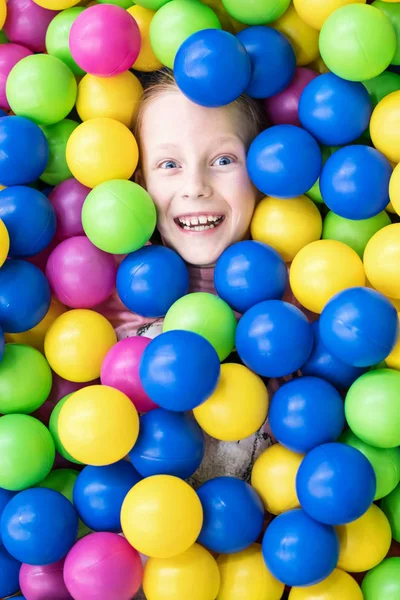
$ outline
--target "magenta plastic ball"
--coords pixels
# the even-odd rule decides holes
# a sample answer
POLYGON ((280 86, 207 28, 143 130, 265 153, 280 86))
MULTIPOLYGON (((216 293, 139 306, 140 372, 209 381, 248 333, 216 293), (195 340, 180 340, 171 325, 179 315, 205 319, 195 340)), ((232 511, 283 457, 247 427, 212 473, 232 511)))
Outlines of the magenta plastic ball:
POLYGON ((139 376, 139 364, 144 350, 151 341, 151 339, 143 336, 138 336, 121 340, 109 350, 103 362, 101 372, 101 384, 109 386, 118 389, 129 397, 139 412, 148 412, 158 406, 148 397, 143 388, 139 376))
POLYGON ((78 541, 66 557, 64 568, 64 580, 69 591, 75 600, 97 600, 101 598, 109 600, 130 600, 134 597, 142 582, 143 570, 139 553, 129 544, 125 538, 113 533, 92 533, 78 541))
POLYGON ((134 18, 125 10, 118 6, 110 4, 100 4, 88 8, 78 16, 74 22, 70 31, 69 41, 71 54, 76 63, 86 72, 94 75, 106 77, 119 74, 130 69, 138 56, 140 51, 141 41, 140 30, 134 18))
POLYGON ((71 600, 72 597, 66 588, 63 577, 64 560, 45 566, 34 566, 22 564, 19 577, 20 584, 23 595, 30 600, 65 600, 71 600))
POLYGON ((65 240, 59 244, 51 254, 47 262, 46 275, 54 294, 60 302, 71 308, 92 308, 109 298, 115 287, 116 275, 116 263, 113 255, 104 252, 92 244, 86 236, 76 236, 65 240))
POLYGON ((43 8, 31 0, 8 0, 7 5, 7 16, 5 24, 3 28, 7 38, 11 42, 21 44, 29 49, 33 52, 43 52, 46 50, 45 43, 45 38, 48 26, 52 20, 59 12, 43 8))
POLYGON ((32 54, 32 51, 22 45, 13 43, 0 44, 0 108, 7 110, 11 109, 6 96, 6 82, 9 74, 13 67, 22 59, 32 54))
POLYGON ((310 69, 302 67, 297 67, 294 77, 288 87, 280 93, 264 100, 264 104, 268 118, 272 124, 290 124, 302 127, 298 117, 298 110, 299 100, 302 93, 307 84, 318 76, 319 74, 310 69))
POLYGON ((50 192, 49 199, 53 206, 56 213, 57 222, 56 237, 59 241, 78 235, 84 235, 81 216, 82 208, 84 202, 91 189, 85 186, 75 179, 71 177, 58 185, 50 192))

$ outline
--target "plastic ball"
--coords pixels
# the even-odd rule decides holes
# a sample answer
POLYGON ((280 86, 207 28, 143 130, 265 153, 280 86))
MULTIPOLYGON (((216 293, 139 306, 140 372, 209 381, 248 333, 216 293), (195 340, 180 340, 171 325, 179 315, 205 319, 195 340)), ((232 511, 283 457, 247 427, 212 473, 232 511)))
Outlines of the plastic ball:
POLYGON ((263 377, 282 377, 294 373, 306 362, 312 350, 313 338, 311 327, 304 313, 298 308, 289 303, 278 300, 269 300, 256 305, 246 312, 239 322, 236 334, 236 348, 241 359, 247 367, 263 377))
POLYGON ((156 11, 169 1, 170 0, 138 0, 140 1, 134 4, 136 4, 142 7, 156 11))
POLYGON ((94 311, 82 309, 76 309, 63 314, 55 320, 46 333, 45 342, 45 355, 52 369, 59 375, 70 381, 79 382, 86 382, 91 381, 99 377, 102 363, 106 354, 117 341, 116 335, 112 326, 106 318, 94 311))
POLYGON ((298 110, 299 102, 302 92, 306 86, 318 76, 318 73, 308 68, 298 67, 295 71, 293 78, 287 87, 279 93, 271 97, 264 100, 264 104, 268 118, 272 124, 276 125, 281 124, 289 124, 301 127, 298 115, 298 110))
POLYGON ((0 45, 0 106, 7 110, 11 109, 6 96, 6 82, 9 74, 13 67, 23 58, 32 54, 32 52, 27 48, 18 44, 9 43, 0 45))
POLYGON ((331 14, 322 26, 319 42, 321 57, 331 71, 340 77, 353 81, 361 81, 370 79, 377 76, 387 68, 393 59, 396 47, 396 37, 394 29, 389 19, 378 9, 368 5, 360 4, 349 4, 338 9, 331 14))
POLYGON ((150 72, 161 68, 162 64, 156 56, 150 42, 150 29, 152 20, 156 12, 135 4, 135 5, 129 8, 128 11, 136 21, 140 31, 141 39, 141 45, 139 55, 134 64, 133 67, 136 71, 145 72, 150 72))
POLYGON ((395 209, 392 212, 400 213, 400 169, 398 164, 394 169, 390 179, 389 188, 389 195, 393 209, 395 209))
POLYGON ((176 82, 181 91, 194 103, 207 107, 218 107, 226 105, 236 100, 246 89, 250 81, 252 66, 250 56, 238 38, 228 32, 217 29, 206 29, 193 34, 183 42, 176 55, 174 63, 174 74, 176 82), (221 56, 225 56, 223 63, 217 59, 221 56))
POLYGON ((72 597, 79 598, 94 599, 96 595, 105 597, 109 600, 128 600, 134 596, 139 589, 142 581, 143 569, 138 552, 123 538, 116 534, 105 532, 90 534, 76 543, 66 558, 64 566, 64 579, 66 586, 72 597))
POLYGON ((397 74, 390 71, 385 71, 374 78, 362 82, 369 94, 371 99, 373 108, 386 96, 393 92, 400 90, 400 76, 397 74))
POLYGON ((394 6, 390 3, 385 0, 375 0, 372 4, 373 7, 378 8, 381 12, 387 16, 391 23, 395 31, 397 44, 395 53, 391 62, 392 65, 400 65, 400 49, 399 45, 400 29, 400 12, 398 6, 394 6))
POLYGON ((2 266, 7 258, 10 244, 9 235, 7 229, 2 220, 0 220, 0 267, 2 266))
POLYGON ((70 600, 70 596, 63 579, 63 571, 64 561, 62 560, 56 563, 38 566, 34 565, 22 564, 20 572, 20 586, 26 597, 32 600, 43 600, 45 596, 58 599, 56 600, 70 600))
POLYGON ((200 292, 185 295, 173 304, 167 313, 163 323, 163 332, 170 331, 176 329, 191 331, 200 335, 208 340, 215 349, 221 361, 228 357, 233 350, 235 342, 235 333, 237 324, 235 316, 232 310, 226 302, 210 293, 200 292))
POLYGON ((76 106, 77 111, 82 121, 86 121, 90 119, 104 117, 113 119, 120 122, 128 128, 132 128, 139 103, 143 93, 143 88, 137 77, 129 71, 105 78, 88 74, 83 77, 78 86, 78 92, 76 106))
POLYGON ((327 0, 322 3, 317 0, 294 0, 294 7, 301 18, 304 21, 313 28, 319 31, 326 20, 334 11, 343 6, 354 3, 364 4, 367 0, 327 0))
POLYGON ((326 215, 323 225, 322 239, 328 239, 343 242, 357 252, 362 260, 365 249, 368 242, 375 233, 384 227, 391 224, 390 218, 387 213, 383 211, 372 217, 356 221, 342 217, 331 211, 326 215))
POLYGON ((381 598, 385 598, 385 600, 396 600, 396 599, 400 593, 400 558, 396 557, 386 559, 365 575, 362 584, 362 591, 364 596, 364 600, 380 600, 381 598))
MULTIPOLYGON (((15 495, 14 492, 6 490, 2 488, 0 488, 0 520, 3 511, 10 499, 15 495)), ((1 545, 1 536, 0 538, 0 547, 1 545)))
POLYGON ((82 207, 87 195, 91 191, 90 188, 84 186, 74 178, 69 178, 56 186, 49 195, 49 199, 52 204, 56 214, 57 225, 56 230, 56 236, 57 240, 62 241, 68 238, 84 234, 81 217, 82 207))
POLYGON ((400 223, 395 223, 383 228, 373 235, 365 248, 364 257, 364 266, 366 275, 369 281, 374 288, 386 296, 395 299, 400 299, 400 243, 399 241, 400 223))
POLYGON ((143 581, 143 589, 147 598, 157 600, 183 600, 189 597, 193 600, 214 600, 219 594, 220 576, 217 564, 211 553, 197 543, 187 550, 175 556, 167 558, 150 558, 145 565, 143 581))
POLYGON ((285 262, 291 262, 299 251, 305 246, 320 239, 322 230, 322 219, 319 210, 311 200, 304 196, 299 196, 298 198, 284 199, 266 197, 259 202, 255 210, 251 224, 251 234, 253 239, 269 245, 279 252, 285 262))
POLYGON ((302 588, 292 588, 289 594, 289 600, 336 600, 338 597, 341 600, 363 600, 363 596, 360 588, 358 584, 352 576, 338 569, 335 569, 325 580, 315 585, 302 588))
POLYGON ((298 66, 308 65, 318 58, 319 54, 318 44, 319 32, 314 29, 301 19, 291 2, 288 8, 280 18, 271 25, 287 37, 294 49, 298 66))
POLYGON ((92 244, 86 236, 77 236, 65 240, 58 245, 49 256, 46 269, 46 275, 55 296, 64 304, 72 308, 91 308, 104 301, 110 296, 115 287, 115 282, 117 267, 113 256, 102 251, 92 244))
POLYGON ((138 148, 136 140, 130 130, 124 125, 114 119, 100 117, 88 120, 80 124, 69 137, 66 148, 66 157, 68 166, 73 176, 84 185, 92 188, 110 180, 127 180, 134 174, 138 161, 138 148))
POLYGON ((59 432, 59 416, 62 408, 68 399, 72 395, 69 393, 57 402, 56 406, 52 409, 50 418, 49 423, 49 429, 53 439, 56 451, 65 459, 72 463, 78 464, 82 464, 80 460, 75 459, 65 448, 60 439, 59 432))
POLYGON ((249 25, 260 25, 272 22, 278 19, 287 9, 290 3, 290 0, 254 0, 249 4, 245 4, 238 0, 223 0, 223 4, 226 10, 229 14, 240 22, 249 25))
MULTIPOLYGON (((385 363, 387 367, 394 369, 399 370, 400 366, 400 341, 399 336, 395 345, 391 352, 385 359, 385 363)), ((396 307, 396 301, 393 301, 393 299, 390 299, 391 303, 395 306, 396 310, 399 310, 396 307)), ((397 317, 400 317, 399 312, 397 317)), ((400 327, 400 321, 399 324, 400 327)))
POLYGON ((269 401, 267 389, 262 379, 241 364, 226 363, 221 366, 221 372, 219 381, 215 391, 203 404, 194 409, 194 415, 201 428, 209 435, 218 440, 231 442, 247 438, 259 430, 267 417, 269 401), (246 403, 242 403, 245 395, 246 403))
POLYGON ((5 186, 21 185, 31 183, 40 177, 46 167, 49 155, 47 139, 41 129, 27 118, 14 116, 0 118, 0 183, 5 186))
POLYGON ((72 177, 66 159, 66 148, 68 140, 72 133, 78 126, 78 122, 70 119, 65 119, 55 124, 43 126, 42 129, 47 139, 49 147, 49 159, 46 168, 41 176, 41 180, 50 185, 54 186, 72 177))
MULTIPOLYGON (((400 526, 399 513, 398 509, 400 498, 400 485, 396 485, 398 486, 389 494, 383 498, 380 504, 380 508, 382 509, 389 521, 393 538, 395 541, 399 542, 400 538, 400 526)), ((396 447, 396 451, 398 450, 396 447)))
POLYGON ((375 147, 391 161, 396 163, 400 163, 400 154, 399 147, 400 133, 399 118, 400 112, 399 108, 400 96, 400 91, 396 91, 387 95, 378 103, 373 112, 370 123, 370 129, 371 139, 375 147))
POLYGON ((9 554, 4 547, 0 546, 0 594, 4 597, 14 594, 19 590, 19 576, 21 565, 22 564, 9 554))
POLYGON ((77 391, 68 398, 61 410, 58 420, 58 431, 61 442, 66 450, 78 461, 95 466, 103 466, 111 464, 125 457, 134 445, 139 434, 139 419, 136 409, 127 397, 121 392, 107 386, 93 385, 77 391), (110 406, 114 407, 110 414, 110 406))
POLYGON ((45 52, 45 38, 47 29, 50 23, 57 14, 55 10, 48 10, 40 6, 32 0, 8 0, 7 5, 7 17, 3 30, 8 41, 20 44, 33 52, 45 52))
POLYGON ((266 195, 284 198, 291 198, 302 194, 312 187, 320 174, 322 163, 321 151, 316 141, 308 132, 293 125, 277 125, 265 130, 257 136, 250 146, 247 157, 247 166, 250 178, 256 187, 266 195), (302 148, 302 153, 298 152, 298 148, 302 148))
POLYGON ((145 479, 136 484, 128 493, 124 501, 121 512, 121 521, 123 533, 130 544, 140 552, 150 557, 157 558, 170 558, 188 550, 198 538, 203 522, 203 511, 201 503, 195 491, 181 479, 167 475, 156 475, 145 479))
POLYGON ((310 451, 300 465, 296 479, 296 490, 302 508, 315 520, 330 525, 342 525, 358 519, 368 510, 375 496, 376 490, 376 477, 371 464, 365 456, 358 450, 350 446, 339 443, 327 443, 319 446, 310 451))
POLYGON ((16 64, 9 74, 6 85, 6 94, 11 108, 15 114, 26 117, 39 124, 46 125, 54 124, 65 118, 71 111, 75 103, 77 92, 77 86, 75 78, 70 69, 58 58, 44 54, 38 54, 24 58, 16 64))
POLYGON ((51 203, 45 195, 34 188, 22 186, 12 186, 0 191, 0 217, 7 229, 10 239, 9 255, 14 258, 31 256, 40 252, 48 246, 53 238, 56 230, 56 215, 51 203))
POLYGON ((189 274, 186 265, 181 257, 174 250, 161 246, 154 245, 144 247, 128 255, 119 266, 116 283, 118 295, 125 306, 131 311, 137 314, 148 317, 156 317, 165 316, 172 304, 187 293, 189 289, 189 274))
POLYGON ((336 566, 339 553, 339 544, 336 532, 333 527, 325 525, 312 519, 301 509, 294 509, 281 514, 269 524, 263 538, 262 550, 266 566, 274 577, 287 585, 294 586, 308 586, 316 584, 328 577, 336 566))
POLYGON ((284 261, 276 250, 270 246, 256 241, 241 241, 227 248, 221 255, 217 261, 214 273, 214 281, 216 290, 219 296, 235 310, 242 313, 261 301, 273 299, 281 299, 285 291, 288 279, 287 268, 284 261), (263 277, 258 276, 263 272, 263 277))
MULTIPOLYGON (((85 74, 85 71, 79 67, 72 57, 69 45, 69 38, 71 27, 76 19, 86 8, 79 6, 64 10, 54 17, 49 26, 46 33, 46 50, 49 55, 55 56, 64 62, 70 68, 74 75, 81 76, 85 74)), ((73 3, 78 5, 78 2, 73 3)))

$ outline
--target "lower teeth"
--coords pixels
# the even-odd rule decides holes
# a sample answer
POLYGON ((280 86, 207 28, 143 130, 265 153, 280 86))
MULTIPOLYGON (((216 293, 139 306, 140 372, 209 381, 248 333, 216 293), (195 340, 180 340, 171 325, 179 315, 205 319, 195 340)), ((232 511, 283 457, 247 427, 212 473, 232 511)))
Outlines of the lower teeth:
POLYGON ((213 224, 209 225, 191 226, 183 226, 183 229, 187 230, 202 231, 212 228, 213 228, 216 226, 213 224))

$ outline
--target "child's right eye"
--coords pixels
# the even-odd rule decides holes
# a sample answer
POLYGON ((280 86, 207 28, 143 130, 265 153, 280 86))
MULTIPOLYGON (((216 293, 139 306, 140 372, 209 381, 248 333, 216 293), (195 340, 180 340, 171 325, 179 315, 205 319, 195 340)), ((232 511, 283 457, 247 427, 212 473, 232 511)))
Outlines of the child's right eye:
POLYGON ((175 161, 171 160, 167 160, 161 163, 160 163, 159 167, 163 169, 173 169, 178 167, 177 163, 175 161))

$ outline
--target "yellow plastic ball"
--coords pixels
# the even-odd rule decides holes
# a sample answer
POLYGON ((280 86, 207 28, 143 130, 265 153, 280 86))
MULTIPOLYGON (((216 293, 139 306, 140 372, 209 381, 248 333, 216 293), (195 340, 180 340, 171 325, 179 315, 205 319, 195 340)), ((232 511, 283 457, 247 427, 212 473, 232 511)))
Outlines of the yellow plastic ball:
POLYGON ((217 564, 211 553, 198 544, 195 544, 179 555, 168 558, 150 558, 145 565, 143 580, 143 589, 147 600, 215 600, 220 584, 220 576, 217 564))
POLYGON ((132 128, 135 115, 143 93, 143 88, 137 77, 129 71, 128 71, 112 77, 98 77, 87 73, 82 79, 78 86, 78 92, 76 106, 77 111, 82 121, 86 121, 93 118, 106 117, 118 121, 127 127, 132 128))
POLYGON ((114 179, 121 179, 128 180, 134 174, 138 161, 138 145, 131 131, 124 125, 115 119, 105 118, 94 118, 80 124, 72 133, 68 140, 66 148, 66 157, 68 166, 72 174, 79 182, 88 187, 93 188, 101 183, 114 179))
POLYGON ((394 212, 400 215, 400 162, 394 169, 391 176, 389 186, 389 191, 390 203, 392 207, 392 210, 390 210, 389 206, 385 209, 390 212, 394 212))
POLYGON ((290 270, 290 284, 294 295, 301 305, 315 313, 321 313, 327 302, 337 293, 347 288, 365 285, 365 275, 362 261, 356 252, 344 243, 334 240, 319 240, 308 245, 299 252, 293 261, 290 270))
POLYGON ((297 472, 305 455, 295 453, 289 450, 280 444, 274 444, 268 448, 258 457, 253 466, 251 477, 251 484, 261 497, 265 508, 271 514, 278 515, 288 510, 300 506, 296 491, 296 480, 297 472))
POLYGON ((393 206, 392 202, 388 202, 390 203, 385 207, 386 212, 393 214, 396 214, 396 211, 393 206))
POLYGON ((322 74, 328 73, 331 71, 330 70, 327 66, 320 55, 319 57, 318 55, 317 59, 316 59, 306 66, 312 70, 316 71, 317 73, 322 74))
POLYGON ((96 379, 100 376, 101 366, 105 356, 109 350, 117 341, 115 332, 110 322, 100 314, 92 310, 76 309, 67 312, 56 318, 47 331, 44 344, 45 355, 52 369, 60 376, 70 381, 77 382, 87 382, 96 379))
POLYGON ((335 10, 348 4, 360 3, 365 4, 367 0, 293 0, 294 7, 301 19, 311 27, 317 30, 320 30, 325 21, 335 10))
POLYGON ((369 241, 365 249, 363 260, 366 275, 374 288, 389 298, 400 299, 400 223, 396 223, 387 226, 378 231, 369 241))
POLYGON ((299 15, 292 4, 291 4, 284 14, 277 20, 270 25, 285 35, 291 43, 295 52, 297 66, 304 66, 315 60, 319 55, 319 32, 304 21, 299 15))
POLYGON ((243 365, 230 363, 221 364, 220 378, 216 390, 207 400, 193 411, 195 418, 203 430, 211 436, 222 441, 235 441, 244 439, 255 433, 262 425, 266 419, 268 411, 269 399, 267 388, 260 377, 243 365))
POLYGON ((320 239, 322 232, 322 220, 319 210, 311 200, 304 195, 293 199, 280 199, 272 197, 265 197, 257 206, 251 224, 251 235, 254 240, 261 241, 275 248, 286 262, 291 262, 299 251, 305 246, 312 242, 320 239))
POLYGON ((373 503, 365 514, 358 519, 348 524, 336 527, 339 540, 340 553, 337 567, 349 572, 361 572, 372 569, 384 559, 390 547, 392 538, 391 530, 389 522, 383 511, 373 503))
POLYGON ((57 11, 64 10, 70 8, 79 4, 79 0, 33 0, 36 4, 46 9, 57 11))
POLYGON ((203 509, 199 498, 194 490, 184 480, 168 475, 155 475, 143 479, 130 490, 124 500, 121 511, 121 524, 123 533, 131 545, 144 555, 155 558, 169 558, 185 552, 194 544, 198 537, 203 523, 203 509))
MULTIPOLYGON (((385 362, 387 366, 392 369, 400 370, 400 336, 397 340, 396 344, 390 354, 386 357, 385 362)), ((397 300, 397 306, 395 305, 396 310, 400 311, 400 302, 397 300)), ((400 329, 400 312, 398 312, 399 326, 400 329)), ((390 299, 393 302, 394 301, 390 299)))
POLYGON ((0 267, 2 266, 7 258, 9 250, 10 243, 8 231, 3 221, 0 218, 0 267))
POLYGON ((133 66, 133 69, 143 72, 151 72, 159 69, 162 67, 162 63, 158 60, 153 51, 150 42, 149 34, 151 22, 156 11, 145 8, 138 5, 134 5, 127 10, 134 18, 139 28, 141 36, 141 46, 139 55, 133 66))
POLYGON ((137 411, 130 399, 120 391, 109 386, 93 385, 81 389, 71 395, 62 407, 58 419, 58 434, 62 445, 71 456, 82 463, 97 466, 103 466, 111 464, 123 459, 133 447, 137 439, 139 431, 139 419, 137 411))
POLYGON ((284 590, 284 584, 275 579, 267 568, 262 555, 261 545, 257 544, 253 544, 248 548, 240 552, 233 554, 220 555, 217 560, 221 578, 220 588, 216 600, 280 600, 284 590))
POLYGON ((1 0, 0 3, 0 29, 2 29, 6 20, 7 16, 7 5, 6 0, 1 0))
POLYGON ((383 153, 389 160, 396 163, 400 163, 400 90, 387 95, 378 103, 373 112, 370 121, 370 133, 371 139, 376 149, 383 153))
POLYGON ((318 584, 302 588, 292 588, 289 595, 289 600, 363 600, 364 597, 358 584, 353 577, 339 569, 335 569, 330 576, 318 584))

